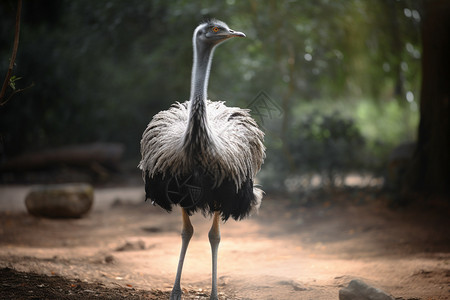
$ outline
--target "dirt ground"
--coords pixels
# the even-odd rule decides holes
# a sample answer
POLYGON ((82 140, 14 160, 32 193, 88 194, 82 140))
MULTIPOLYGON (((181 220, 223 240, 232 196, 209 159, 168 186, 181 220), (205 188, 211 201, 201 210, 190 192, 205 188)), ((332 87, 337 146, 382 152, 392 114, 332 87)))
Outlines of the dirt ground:
MULTIPOLYGON (((338 291, 356 278, 381 289, 399 299, 420 299, 427 300, 450 299, 450 213, 445 200, 405 206, 393 206, 386 195, 372 190, 348 190, 329 192, 317 192, 294 200, 268 194, 258 214, 240 222, 230 220, 221 227, 222 239, 219 250, 219 299, 338 299, 338 291)), ((170 214, 143 201, 142 187, 96 188, 94 209, 84 218, 71 220, 36 218, 25 213, 24 200, 29 186, 0 186, 0 294, 2 299, 168 299, 175 275, 181 243, 180 235, 181 219, 179 210, 170 214)), ((196 214, 192 219, 195 232, 187 253, 182 279, 185 299, 209 299, 211 258, 207 235, 211 219, 196 214)))

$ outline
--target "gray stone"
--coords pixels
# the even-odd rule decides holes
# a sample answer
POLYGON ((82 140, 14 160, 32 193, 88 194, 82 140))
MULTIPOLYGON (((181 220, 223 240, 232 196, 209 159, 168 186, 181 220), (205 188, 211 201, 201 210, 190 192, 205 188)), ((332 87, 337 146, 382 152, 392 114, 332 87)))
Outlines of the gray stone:
POLYGON ((94 196, 94 191, 92 186, 87 184, 58 184, 54 185, 41 185, 32 187, 25 200, 25 204, 27 209, 30 214, 37 216, 53 218, 79 218, 88 212, 92 207, 94 196))
POLYGON ((395 300, 393 297, 387 294, 378 288, 372 287, 360 280, 352 280, 346 288, 342 288, 339 292, 339 300, 395 300))
POLYGON ((134 241, 126 241, 125 244, 122 245, 116 248, 116 251, 130 251, 141 250, 145 250, 146 248, 145 242, 141 240, 138 240, 134 241))

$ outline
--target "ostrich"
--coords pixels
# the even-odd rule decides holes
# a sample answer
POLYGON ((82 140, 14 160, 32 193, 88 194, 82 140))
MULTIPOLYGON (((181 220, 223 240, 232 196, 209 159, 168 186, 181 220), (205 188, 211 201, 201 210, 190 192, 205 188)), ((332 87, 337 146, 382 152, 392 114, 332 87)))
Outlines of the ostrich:
POLYGON ((173 205, 180 205, 183 223, 181 232, 182 244, 176 277, 170 299, 180 299, 182 293, 180 283, 183 264, 188 245, 194 231, 189 217, 199 209, 205 215, 213 215, 212 226, 208 234, 212 255, 212 282, 211 299, 217 299, 217 255, 220 238, 219 224, 221 219, 225 222, 230 216, 236 220, 241 220, 259 207, 264 192, 253 184, 253 179, 263 163, 265 152, 263 141, 264 135, 250 115, 248 110, 235 107, 226 107, 224 103, 207 100, 207 87, 213 53, 216 46, 233 37, 245 37, 244 33, 232 30, 224 22, 217 20, 210 20, 199 25, 195 30, 193 36, 193 61, 190 98, 187 102, 173 104, 170 108, 155 115, 144 132, 141 142, 142 159, 139 164, 145 183, 146 199, 170 212, 173 205))

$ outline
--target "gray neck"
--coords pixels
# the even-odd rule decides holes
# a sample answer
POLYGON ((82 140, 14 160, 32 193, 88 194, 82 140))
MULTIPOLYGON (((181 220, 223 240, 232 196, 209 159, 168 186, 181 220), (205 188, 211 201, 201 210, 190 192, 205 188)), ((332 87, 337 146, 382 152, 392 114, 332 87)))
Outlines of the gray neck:
POLYGON ((214 45, 205 45, 197 42, 194 36, 193 45, 194 53, 191 80, 191 86, 190 101, 207 100, 207 91, 212 58, 214 50, 214 45))
POLYGON ((193 61, 189 110, 189 120, 184 142, 188 149, 195 151, 200 151, 210 141, 207 121, 206 110, 207 88, 212 58, 214 50, 214 45, 205 45, 196 41, 196 37, 194 34, 193 42, 194 56, 193 61))

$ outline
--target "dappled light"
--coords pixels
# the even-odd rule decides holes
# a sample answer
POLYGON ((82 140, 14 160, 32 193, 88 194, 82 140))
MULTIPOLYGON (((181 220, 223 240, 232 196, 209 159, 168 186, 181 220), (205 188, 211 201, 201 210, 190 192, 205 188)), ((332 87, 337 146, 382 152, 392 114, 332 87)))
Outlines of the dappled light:
MULTIPOLYGON (((219 299, 296 299, 300 298, 337 299, 338 290, 356 277, 406 299, 434 297, 438 299, 445 299, 446 274, 445 261, 448 257, 448 219, 445 212, 438 213, 423 206, 412 209, 393 210, 386 207, 387 198, 371 193, 356 190, 351 192, 325 193, 311 193, 301 199, 309 200, 301 205, 281 197, 267 196, 259 213, 248 220, 239 222, 229 221, 223 226, 219 260, 219 299)), ((136 299, 168 299, 176 269, 181 221, 177 211, 170 214, 141 201, 143 194, 142 188, 98 188, 95 193, 95 205, 91 214, 79 220, 38 219, 25 214, 25 206, 9 207, 8 201, 0 200, 2 237, 0 244, 0 264, 21 271, 31 271, 54 277, 60 275, 68 280, 56 282, 63 290, 61 295, 73 294, 82 296, 84 290, 92 290, 106 297, 107 293, 102 289, 124 287, 123 291, 115 290, 117 297, 131 297, 134 292, 136 299), (73 279, 102 284, 81 289, 74 288, 79 284, 73 279)), ((210 248, 206 238, 210 225, 200 213, 192 218, 195 231, 186 259, 183 286, 186 297, 206 299, 209 294, 210 248)), ((0 192, 7 194, 10 201, 20 202, 25 191, 2 187, 0 192)))
POLYGON ((450 256, 449 148, 448 113, 450 66, 450 6, 448 0, 309 1, 168 1, 8 0, 0 2, 0 72, 3 85, 0 96, 0 293, 8 299, 174 299, 213 299, 357 299, 365 288, 390 300, 447 300, 450 256), (211 249, 219 246, 216 297, 211 249), (190 243, 185 259, 179 259, 182 227, 183 243, 190 243), (181 290, 176 288, 181 277, 181 290))

